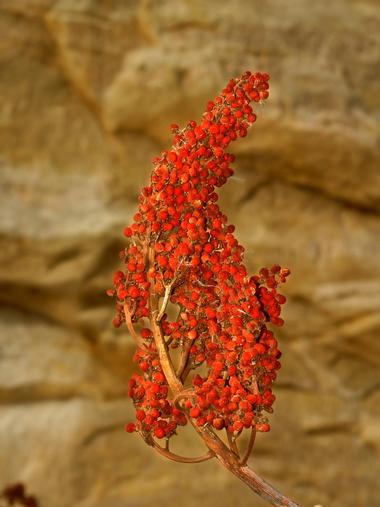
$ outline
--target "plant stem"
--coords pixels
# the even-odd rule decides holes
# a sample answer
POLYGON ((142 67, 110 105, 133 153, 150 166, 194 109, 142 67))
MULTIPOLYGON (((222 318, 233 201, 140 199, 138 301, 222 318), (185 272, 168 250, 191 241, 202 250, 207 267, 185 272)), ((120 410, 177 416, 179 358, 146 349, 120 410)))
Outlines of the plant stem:
POLYGON ((240 464, 238 458, 215 434, 209 427, 197 428, 193 425, 205 442, 208 448, 215 453, 216 457, 220 463, 249 487, 262 498, 275 507, 301 507, 297 503, 285 496, 255 473, 252 469, 245 465, 240 464))
POLYGON ((250 456, 255 441, 256 433, 256 429, 252 427, 249 442, 244 456, 241 460, 240 462, 242 466, 246 465, 247 462, 250 456))

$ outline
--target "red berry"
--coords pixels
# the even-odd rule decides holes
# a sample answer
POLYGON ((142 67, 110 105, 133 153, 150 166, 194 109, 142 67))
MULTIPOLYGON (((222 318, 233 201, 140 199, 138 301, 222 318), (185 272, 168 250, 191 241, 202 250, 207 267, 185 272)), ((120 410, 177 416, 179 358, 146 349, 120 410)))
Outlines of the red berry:
POLYGON ((196 339, 198 335, 197 331, 193 329, 194 330, 189 331, 187 335, 190 340, 192 340, 196 339))
POLYGON ((201 413, 200 409, 197 407, 195 407, 191 409, 189 413, 192 418, 198 418, 201 413))
POLYGON ((131 433, 135 432, 136 431, 136 427, 134 423, 129 423, 127 424, 126 424, 125 428, 126 432, 131 433))
POLYGON ((156 428, 155 427, 154 434, 157 438, 161 439, 165 437, 166 433, 164 429, 160 427, 156 428))
POLYGON ((270 425, 267 423, 257 423, 256 426, 256 431, 265 432, 271 431, 270 430, 270 425))
POLYGON ((224 420, 222 418, 218 417, 213 419, 212 424, 215 429, 220 430, 224 428, 224 420))
POLYGON ((159 382, 160 383, 165 381, 165 376, 160 372, 156 372, 153 376, 153 378, 155 382, 159 382))
POLYGON ((173 163, 176 162, 177 158, 177 154, 175 152, 171 151, 170 150, 167 154, 167 157, 168 161, 173 163))
POLYGON ((142 421, 146 416, 145 412, 142 410, 137 410, 136 413, 136 419, 140 421, 142 421))

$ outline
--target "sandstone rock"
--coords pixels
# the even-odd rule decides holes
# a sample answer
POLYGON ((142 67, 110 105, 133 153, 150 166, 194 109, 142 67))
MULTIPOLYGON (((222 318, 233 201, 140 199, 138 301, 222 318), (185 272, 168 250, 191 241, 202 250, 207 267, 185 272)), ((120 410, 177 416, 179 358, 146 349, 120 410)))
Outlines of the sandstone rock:
POLYGON ((314 390, 318 384, 318 380, 313 369, 310 369, 307 363, 304 359, 304 352, 297 349, 297 344, 276 333, 279 339, 281 352, 282 352, 281 367, 276 380, 276 385, 280 390, 280 397, 282 388, 291 389, 314 390))
MULTIPOLYGON (((83 456, 93 441, 105 434, 112 436, 113 431, 120 435, 120 441, 115 450, 120 455, 117 461, 113 452, 113 464, 115 468, 128 453, 122 429, 126 415, 126 404, 121 402, 103 403, 76 399, 69 401, 22 404, 1 408, 1 430, 0 434, 2 455, 6 456, 6 461, 1 461, 1 485, 20 479, 40 498, 42 505, 53 505, 58 507, 72 505, 88 494, 91 489, 96 487, 96 481, 92 484, 91 478, 95 480, 94 471, 107 467, 107 452, 103 449, 101 455, 93 455, 90 462, 83 463, 83 456), (82 469, 82 465, 87 465, 87 470, 82 469)), ((129 457, 132 466, 133 457, 129 457)))
POLYGON ((28 402, 49 399, 65 399, 75 396, 85 396, 95 398, 100 398, 120 395, 124 392, 125 387, 113 372, 103 364, 97 350, 76 333, 63 328, 36 317, 31 317, 15 311, 5 310, 0 312, 0 402, 28 402))
POLYGON ((112 81, 125 53, 139 46, 142 41, 142 35, 139 29, 137 21, 138 2, 132 2, 113 1, 111 8, 93 0, 71 1, 64 0, 55 2, 53 8, 49 10, 45 18, 49 33, 57 47, 60 64, 68 79, 96 110, 103 91, 112 81))
MULTIPOLYGON (((132 416, 130 406, 125 400, 105 403, 74 399, 66 402, 50 402, 19 405, 0 409, 0 446, 8 460, 1 463, 1 486, 16 479, 24 481, 39 497, 42 505, 59 507, 74 506, 86 507, 123 505, 132 506, 147 506, 162 499, 169 504, 175 502, 179 495, 184 497, 184 506, 190 507, 196 499, 212 502, 216 499, 222 502, 226 490, 231 488, 241 503, 250 496, 250 491, 241 488, 239 483, 227 474, 215 463, 206 463, 200 466, 203 473, 189 476, 189 469, 165 460, 157 455, 136 436, 126 435, 123 430, 124 422, 132 416)), ((189 453, 195 451, 188 447, 189 453)))
MULTIPOLYGON (((136 436, 125 435, 121 428, 134 414, 125 397, 125 386, 132 369, 133 344, 125 331, 111 329, 112 303, 104 294, 119 263, 117 253, 125 245, 120 231, 133 215, 140 187, 148 181, 152 157, 170 145, 169 124, 200 118, 206 100, 215 95, 226 80, 248 68, 266 70, 272 75, 270 104, 259 108, 258 122, 251 134, 232 149, 237 155, 235 175, 221 193, 220 206, 237 228, 250 271, 275 262, 290 266, 292 274, 287 286, 286 326, 277 332, 283 354, 271 434, 258 436, 251 464, 256 470, 303 505, 321 504, 325 507, 372 507, 380 504, 378 406, 379 369, 380 205, 378 68, 380 53, 378 4, 374 0, 326 2, 237 0, 233 2, 170 0, 109 0, 0 0, 0 290, 0 393, 0 488, 7 482, 23 480, 45 507, 147 507, 153 505, 231 505, 264 504, 213 461, 189 468, 162 460, 136 436)), ((198 441, 187 428, 174 446, 189 456, 200 451, 198 441)))

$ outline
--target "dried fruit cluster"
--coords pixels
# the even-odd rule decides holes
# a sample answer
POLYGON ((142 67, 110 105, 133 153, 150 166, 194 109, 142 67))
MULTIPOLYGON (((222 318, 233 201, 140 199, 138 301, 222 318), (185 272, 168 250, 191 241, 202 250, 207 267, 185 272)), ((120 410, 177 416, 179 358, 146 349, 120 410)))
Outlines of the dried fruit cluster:
MULTIPOLYGON (((239 78, 231 80, 221 94, 209 103, 200 123, 191 121, 182 129, 172 124, 173 147, 155 159, 150 185, 143 188, 139 198, 139 207, 132 224, 123 231, 129 245, 119 253, 125 267, 114 274, 114 289, 108 291, 116 300, 115 327, 125 323, 137 344, 135 359, 142 373, 133 375, 129 383, 129 393, 136 408, 136 422, 126 425, 127 432, 138 431, 148 443, 164 454, 164 448, 154 443, 154 438, 169 438, 176 433, 177 427, 190 422, 206 441, 205 427, 216 443, 214 430, 227 430, 231 451, 237 452, 235 440, 245 428, 251 428, 253 432, 270 430, 265 413, 271 412, 274 398, 271 388, 280 365, 277 341, 266 324, 283 325, 280 314, 285 298, 277 292, 278 284, 286 281, 289 271, 276 265, 269 269, 263 268, 256 276, 249 276, 243 262, 244 249, 234 235, 234 228, 218 206, 216 189, 222 186, 233 173, 230 166, 235 157, 226 151, 230 143, 239 137, 246 137, 248 128, 257 120, 250 102, 258 103, 268 97, 268 74, 247 72, 239 78), (174 305, 178 315, 172 315, 174 305)), ((179 458, 168 452, 168 440, 165 453, 170 458, 189 462, 203 459, 179 458)), ((206 459, 218 453, 215 449, 206 455, 206 459)))
POLYGON ((182 131, 174 124, 173 149, 165 152, 155 160, 150 186, 144 188, 139 199, 139 209, 131 226, 124 229, 125 236, 130 239, 128 248, 120 253, 126 268, 115 273, 114 281, 117 305, 116 327, 125 321, 131 326, 140 323, 143 328, 135 332, 139 345, 135 358, 144 374, 132 376, 128 391, 136 407, 137 424, 129 424, 127 430, 154 434, 156 438, 171 437, 179 425, 187 424, 187 416, 193 417, 198 425, 211 424, 217 431, 226 427, 229 432, 240 432, 245 428, 255 427, 259 431, 270 430, 263 412, 270 412, 274 398, 271 387, 280 366, 277 342, 266 326, 267 321, 281 326, 280 310, 285 298, 275 290, 279 282, 284 282, 289 272, 276 265, 270 269, 262 269, 258 275, 249 277, 242 262, 244 249, 233 236, 234 229, 216 203, 218 197, 214 189, 223 185, 234 172, 229 166, 234 157, 225 150, 237 136, 246 136, 248 127, 257 119, 250 104, 268 97, 268 75, 246 72, 240 79, 232 80, 214 102, 209 102, 200 125, 192 120, 182 131), (159 314, 155 315, 170 348, 182 348, 182 354, 178 374, 183 382, 189 372, 207 367, 203 374, 198 372, 192 379, 193 390, 187 393, 183 411, 168 400, 170 390, 160 363, 152 331, 146 321, 150 314, 149 299, 163 297, 159 314), (170 321, 164 312, 169 301, 179 306, 178 318, 170 321))

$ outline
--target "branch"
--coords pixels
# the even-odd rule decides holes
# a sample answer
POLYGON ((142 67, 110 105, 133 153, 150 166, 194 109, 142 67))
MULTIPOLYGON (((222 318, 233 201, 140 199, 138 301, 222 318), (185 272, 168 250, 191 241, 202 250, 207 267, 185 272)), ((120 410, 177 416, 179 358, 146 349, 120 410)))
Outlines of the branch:
POLYGON ((156 318, 156 322, 160 322, 164 314, 168 304, 172 287, 173 286, 173 282, 168 285, 165 285, 165 290, 164 299, 160 310, 156 318))
POLYGON ((125 305, 123 306, 126 322, 127 327, 132 337, 135 341, 138 347, 142 348, 146 353, 150 354, 154 354, 154 352, 148 349, 141 339, 137 334, 133 324, 132 321, 131 314, 127 304, 123 304, 125 305))
POLYGON ((185 380, 186 376, 182 378, 182 374, 183 374, 189 358, 190 349, 194 342, 194 340, 189 340, 187 339, 184 346, 183 346, 181 351, 180 360, 176 371, 176 375, 180 378, 182 382, 185 380))
POLYGON ((198 463, 206 461, 215 457, 214 453, 210 451, 203 455, 195 457, 186 457, 178 455, 162 447, 158 444, 152 439, 149 443, 158 453, 169 459, 173 461, 185 463, 198 463))
POLYGON ((172 401, 172 402, 177 408, 181 408, 180 407, 178 402, 182 399, 197 397, 195 391, 191 388, 187 388, 189 389, 184 389, 176 395, 174 397, 172 401))
POLYGON ((236 442, 236 440, 227 429, 226 431, 227 437, 230 449, 239 459, 240 457, 237 445, 236 442))
POLYGON ((181 375, 181 382, 183 383, 186 379, 193 366, 191 364, 188 360, 184 370, 181 375))
MULTIPOLYGON (((181 391, 183 387, 181 382, 176 375, 172 361, 168 351, 168 349, 158 318, 153 317, 158 311, 158 307, 159 297, 150 289, 149 305, 150 313, 149 319, 157 351, 163 371, 170 388, 175 396, 177 394, 181 391)), ((154 267, 154 250, 150 247, 148 251, 149 268, 154 267)))
POLYGON ((253 375, 251 383, 251 387, 253 390, 254 394, 259 394, 259 390, 257 380, 255 375, 253 375))
POLYGON ((260 477, 251 469, 247 466, 242 466, 237 457, 211 429, 206 425, 202 427, 198 427, 191 421, 194 428, 203 439, 210 450, 214 452, 219 462, 232 473, 241 480, 257 494, 272 505, 276 507, 301 507, 290 499, 289 499, 260 477))
POLYGON ((276 489, 260 477, 251 469, 247 466, 243 466, 236 470, 231 470, 234 474, 252 489, 256 493, 262 498, 267 501, 272 505, 276 507, 299 507, 301 506, 283 495, 276 489))
POLYGON ((167 347, 172 343, 173 339, 173 338, 171 335, 165 342, 167 347))
POLYGON ((253 428, 251 428, 250 438, 249 441, 248 446, 244 455, 240 462, 241 466, 245 466, 249 458, 254 445, 256 434, 256 430, 253 426, 253 428))
POLYGON ((126 324, 131 335, 138 345, 140 345, 140 339, 137 334, 133 325, 132 320, 131 313, 129 309, 128 304, 124 304, 123 308, 125 316, 126 322, 126 324))

